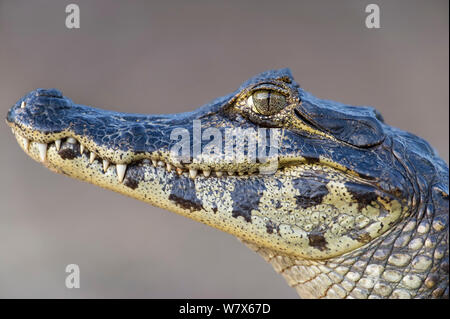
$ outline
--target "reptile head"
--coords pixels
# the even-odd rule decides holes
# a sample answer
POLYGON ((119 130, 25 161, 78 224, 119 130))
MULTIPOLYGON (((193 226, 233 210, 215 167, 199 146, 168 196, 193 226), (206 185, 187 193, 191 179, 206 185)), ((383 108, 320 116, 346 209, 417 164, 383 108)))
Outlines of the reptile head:
MULTIPOLYGON (((415 187, 393 145, 397 136, 406 134, 384 124, 380 114, 372 107, 356 107, 319 99, 306 92, 296 83, 287 69, 264 72, 248 80, 234 93, 215 100, 193 112, 169 115, 151 115, 118 113, 75 104, 56 90, 37 89, 23 97, 8 111, 7 120, 19 144, 28 155, 54 171, 142 200, 220 229, 261 247, 266 247, 285 254, 314 259, 330 258, 361 247, 386 232, 411 211, 415 203, 415 187)), ((425 143, 414 147, 426 148, 425 143)))

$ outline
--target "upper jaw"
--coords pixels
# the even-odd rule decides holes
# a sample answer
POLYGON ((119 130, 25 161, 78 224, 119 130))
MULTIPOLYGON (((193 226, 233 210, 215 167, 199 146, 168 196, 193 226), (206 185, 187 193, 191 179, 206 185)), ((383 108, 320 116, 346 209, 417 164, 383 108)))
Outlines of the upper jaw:
MULTIPOLYGON (((175 129, 183 129, 194 139, 194 122, 198 121, 207 127, 215 126, 220 128, 223 134, 223 126, 229 125, 234 126, 228 120, 218 115, 220 108, 228 102, 232 95, 221 98, 192 112, 168 115, 150 115, 113 112, 75 104, 56 90, 45 90, 39 89, 31 92, 17 102, 9 111, 6 120, 22 143, 26 146, 33 142, 43 145, 55 145, 59 150, 60 144, 71 139, 80 145, 80 155, 85 150, 94 158, 101 159, 110 163, 115 163, 125 165, 145 160, 151 161, 155 165, 164 166, 169 170, 187 171, 192 178, 198 175, 210 176, 235 175, 246 175, 257 174, 262 164, 257 162, 231 162, 216 161, 210 162, 196 161, 194 156, 190 156, 188 162, 183 162, 171 153, 171 147, 177 142, 177 138, 173 139, 172 134, 175 129)), ((40 146, 42 153, 40 160, 44 161, 44 146, 40 146)))
MULTIPOLYGON (((85 136, 79 136, 70 131, 65 131, 49 134, 31 130, 18 124, 7 121, 19 144, 25 152, 36 160, 48 166, 52 164, 48 162, 47 152, 52 148, 62 157, 80 157, 84 155, 91 165, 94 161, 102 163, 105 171, 111 165, 120 165, 120 170, 125 171, 127 166, 131 164, 139 164, 151 165, 154 167, 165 168, 167 172, 174 172, 180 175, 191 178, 196 178, 197 176, 223 178, 230 176, 254 176, 260 174, 260 169, 261 163, 252 163, 198 162, 184 163, 174 158, 166 148, 161 148, 151 152, 140 152, 113 150, 100 146, 85 136)), ((119 181, 123 181, 123 173, 118 174, 119 181)), ((294 162, 290 161, 285 166, 292 166, 294 162)))
MULTIPOLYGON (((216 113, 220 106, 217 102, 193 112, 169 115, 151 115, 131 114, 112 112, 75 104, 56 90, 43 90, 39 89, 28 94, 17 102, 8 113, 6 121, 13 131, 20 145, 30 155, 30 144, 36 149, 36 160, 47 164, 47 150, 53 146, 59 153, 62 145, 69 145, 78 156, 87 155, 90 165, 94 161, 101 161, 105 169, 111 164, 120 165, 126 169, 126 165, 142 162, 158 167, 165 167, 168 172, 174 171, 181 175, 186 175, 193 179, 197 176, 216 177, 239 175, 250 175, 258 173, 258 164, 228 163, 215 162, 211 163, 192 162, 184 164, 170 153, 171 141, 171 133, 174 128, 182 128, 192 134, 192 121, 202 117, 206 118, 216 113)), ((222 98, 220 104, 224 103, 227 99, 222 98)))

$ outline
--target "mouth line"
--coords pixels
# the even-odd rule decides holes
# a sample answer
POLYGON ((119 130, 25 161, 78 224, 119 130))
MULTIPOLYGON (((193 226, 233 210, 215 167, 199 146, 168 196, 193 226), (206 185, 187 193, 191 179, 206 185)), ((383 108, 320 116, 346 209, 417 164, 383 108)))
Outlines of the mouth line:
MULTIPOLYGON (((43 143, 29 139, 20 134, 20 128, 13 123, 8 122, 15 137, 22 142, 20 143, 27 154, 31 155, 29 151, 34 144, 39 152, 39 159, 41 163, 45 164, 47 160, 47 152, 51 147, 55 148, 57 153, 64 159, 71 159, 85 155, 90 165, 97 161, 102 165, 104 174, 110 167, 115 167, 116 174, 119 182, 123 182, 128 166, 133 165, 143 165, 152 166, 158 169, 165 169, 166 172, 170 173, 172 172, 184 177, 194 179, 198 177, 211 178, 242 177, 256 176, 260 175, 257 167, 247 168, 241 171, 239 169, 229 170, 222 170, 211 167, 207 169, 201 168, 193 168, 181 163, 174 164, 169 162, 156 152, 148 158, 142 158, 126 163, 115 163, 107 159, 103 158, 95 152, 90 150, 82 143, 74 137, 64 137, 43 143)), ((283 169, 283 167, 278 167, 277 172, 283 169)))
MULTIPOLYGON (((96 152, 92 151, 85 145, 76 138, 72 136, 63 137, 53 140, 46 134, 38 131, 32 131, 37 133, 47 135, 45 138, 48 142, 40 142, 29 139, 23 136, 21 127, 15 123, 7 121, 7 122, 16 138, 21 141, 22 146, 26 153, 31 156, 29 149, 32 144, 36 144, 39 153, 38 160, 45 165, 47 158, 47 152, 51 147, 55 147, 57 154, 64 159, 71 159, 78 157, 86 156, 87 165, 91 165, 97 161, 103 168, 103 173, 107 172, 109 167, 113 167, 116 173, 118 182, 122 184, 126 175, 128 166, 141 165, 148 167, 153 167, 160 170, 164 169, 165 173, 173 173, 186 178, 195 179, 199 177, 206 178, 214 178, 218 179, 244 177, 249 178, 254 177, 261 177, 268 174, 261 173, 259 167, 246 167, 242 170, 238 167, 233 167, 233 169, 226 169, 209 166, 206 169, 195 164, 191 163, 187 165, 180 162, 174 163, 156 151, 147 155, 139 154, 139 158, 125 163, 114 162, 101 156, 96 152)), ((308 159, 300 157, 288 158, 284 159, 279 159, 276 171, 270 174, 279 174, 295 168, 307 165, 317 165, 330 168, 356 181, 364 182, 357 173, 342 167, 337 167, 326 161, 318 160, 314 160, 312 164, 308 159)))

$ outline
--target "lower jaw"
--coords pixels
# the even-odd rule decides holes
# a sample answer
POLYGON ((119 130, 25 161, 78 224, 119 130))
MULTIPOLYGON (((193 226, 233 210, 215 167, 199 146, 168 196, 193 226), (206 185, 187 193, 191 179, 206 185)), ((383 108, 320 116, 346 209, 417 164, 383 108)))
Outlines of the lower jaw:
MULTIPOLYGON (((183 185, 195 186, 202 184, 203 189, 209 189, 223 187, 223 183, 227 184, 232 179, 249 178, 247 177, 233 176, 222 178, 198 176, 194 179, 188 176, 178 175, 175 171, 169 172, 163 167, 156 167, 152 165, 138 164, 132 164, 127 167, 127 172, 122 182, 118 180, 115 168, 111 164, 105 172, 101 161, 95 160, 91 163, 87 154, 76 153, 72 159, 62 159, 60 151, 65 149, 66 145, 62 144, 59 152, 54 144, 48 144, 45 159, 42 161, 38 143, 30 141, 26 146, 22 137, 16 133, 17 141, 27 155, 56 173, 61 173, 66 175, 139 200, 205 224, 245 240, 249 241, 258 246, 280 250, 284 245, 275 234, 268 234, 261 225, 263 221, 257 216, 252 216, 252 222, 247 221, 242 216, 234 217, 229 209, 229 204, 221 197, 220 202, 225 207, 215 210, 207 205, 194 209, 179 204, 171 198, 171 181, 181 181, 183 185), (273 242, 277 242, 279 247, 273 247, 273 242)), ((283 249, 286 254, 296 254, 296 248, 291 251, 283 249)), ((110 209, 105 204, 105 210, 110 209)))
MULTIPOLYGON (((44 160, 40 148, 40 144, 32 141, 27 144, 20 135, 15 134, 18 142, 22 149, 31 157, 51 170, 122 194, 148 203, 155 206, 168 210, 229 233, 235 236, 251 242, 258 246, 272 249, 290 255, 296 255, 300 257, 310 257, 302 253, 303 248, 308 248, 309 244, 306 232, 303 236, 290 239, 286 237, 286 241, 295 241, 294 245, 288 245, 283 238, 278 236, 275 232, 270 233, 266 231, 265 223, 263 217, 255 214, 251 214, 251 221, 247 220, 241 216, 233 216, 231 210, 233 205, 223 197, 205 200, 199 207, 190 207, 171 198, 173 182, 181 182, 182 189, 191 189, 195 191, 200 187, 201 196, 208 197, 211 190, 215 189, 227 190, 233 180, 253 178, 248 176, 231 176, 222 178, 197 176, 194 180, 187 175, 178 175, 175 171, 169 172, 163 167, 155 167, 151 164, 137 163, 128 165, 123 181, 119 181, 115 166, 111 164, 105 171, 102 162, 98 159, 91 161, 87 153, 79 153, 79 146, 69 145, 65 141, 58 152, 55 143, 48 144, 44 160), (208 206, 208 202, 215 201, 219 208, 215 210, 208 206), (61 151, 72 149, 72 153, 62 156, 61 151)), ((317 258, 323 258, 322 253, 318 253, 317 258)))
MULTIPOLYGON (((214 211, 204 207, 195 210, 181 207, 170 198, 171 192, 169 180, 182 179, 191 183, 201 183, 207 181, 212 184, 225 179, 221 178, 198 176, 193 180, 185 171, 181 176, 174 171, 168 172, 165 167, 154 166, 150 163, 146 164, 141 163, 128 165, 126 173, 122 182, 118 180, 116 170, 112 163, 105 171, 101 160, 96 159, 91 163, 88 154, 75 151, 75 156, 70 159, 64 159, 60 153, 69 147, 63 143, 58 151, 54 143, 48 144, 44 161, 42 159, 39 147, 39 143, 31 141, 26 145, 21 135, 15 134, 19 145, 31 158, 45 166, 53 172, 59 173, 134 198, 192 219, 244 239, 250 234, 254 234, 259 231, 255 224, 250 223, 241 218, 232 217, 228 211, 214 211)), ((242 178, 238 176, 226 177, 227 178, 242 178)))

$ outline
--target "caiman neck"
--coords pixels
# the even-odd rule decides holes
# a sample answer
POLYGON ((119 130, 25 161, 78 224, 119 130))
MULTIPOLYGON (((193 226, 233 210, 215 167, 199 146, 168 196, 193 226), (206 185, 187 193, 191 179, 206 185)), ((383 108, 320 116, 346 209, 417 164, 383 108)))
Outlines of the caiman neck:
POLYGON ((302 298, 337 298, 360 299, 397 298, 403 299, 416 298, 449 298, 448 277, 449 266, 448 259, 448 234, 446 227, 448 220, 448 213, 442 211, 435 214, 428 212, 421 216, 413 217, 400 223, 389 232, 361 248, 343 255, 325 260, 313 260, 301 259, 295 256, 281 255, 277 252, 245 242, 250 248, 260 254, 267 262, 271 263, 276 272, 280 273, 302 298))

